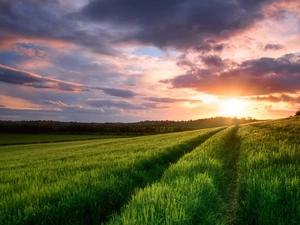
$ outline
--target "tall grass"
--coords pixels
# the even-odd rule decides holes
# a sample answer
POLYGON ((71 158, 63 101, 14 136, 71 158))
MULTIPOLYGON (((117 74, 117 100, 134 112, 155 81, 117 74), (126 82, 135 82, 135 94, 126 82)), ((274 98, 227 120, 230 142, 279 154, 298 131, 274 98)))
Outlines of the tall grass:
POLYGON ((291 118, 288 119, 250 125, 242 127, 238 132, 241 137, 241 152, 239 166, 239 197, 238 218, 240 224, 254 224, 271 225, 275 224, 286 225, 293 225, 300 224, 300 135, 300 118, 291 118))
POLYGON ((161 180, 136 193, 136 194, 127 206, 123 209, 121 214, 112 218, 108 225, 118 224, 129 225, 156 225, 163 224, 167 225, 214 224, 224 224, 230 221, 229 204, 229 194, 231 185, 235 177, 230 177, 233 173, 238 155, 238 141, 235 137, 237 127, 231 127, 211 137, 193 151, 180 159, 177 163, 172 165, 164 174, 161 180))
POLYGON ((165 169, 172 163, 176 162, 183 154, 190 151, 221 129, 208 129, 199 131, 185 132, 136 138, 100 140, 60 143, 11 146, 0 147, 0 224, 93 224, 105 221, 107 216, 121 208, 123 204, 127 202, 136 189, 144 186, 160 178, 165 169))
POLYGON ((10 225, 15 224, 98 224, 102 223, 132 225, 163 224, 167 225, 214 224, 235 224, 246 225, 258 224, 267 225, 271 224, 292 225, 300 224, 300 117, 246 125, 235 127, 213 129, 122 139, 123 138, 73 142, 7 146, 0 146, 0 224, 10 225))

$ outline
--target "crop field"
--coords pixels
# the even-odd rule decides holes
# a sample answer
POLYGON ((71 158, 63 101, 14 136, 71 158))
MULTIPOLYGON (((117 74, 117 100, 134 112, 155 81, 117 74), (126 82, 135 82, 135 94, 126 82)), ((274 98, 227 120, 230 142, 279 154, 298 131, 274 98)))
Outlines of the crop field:
POLYGON ((112 138, 127 137, 123 134, 124 135, 111 135, 107 134, 103 135, 97 134, 16 134, 2 133, 4 134, 0 134, 1 138, 0 141, 0 145, 8 145, 23 144, 44 143, 67 141, 89 140, 97 139, 112 138))
POLYGON ((158 224, 173 225, 209 224, 213 225, 234 224, 240 225, 265 224, 296 225, 300 223, 300 117, 235 126, 130 138, 107 139, 22 145, 0 146, 0 224, 95 224, 154 225, 158 224))
POLYGON ((238 133, 241 139, 238 183, 239 201, 238 212, 240 224, 244 223, 249 224, 300 224, 300 117, 280 121, 257 124, 241 127, 238 133))
POLYGON ((0 151, 0 224, 91 224, 105 221, 110 214, 116 211, 126 202, 135 191, 160 178, 164 171, 170 164, 175 162, 184 154, 191 151, 198 145, 221 129, 220 128, 204 130, 133 138, 108 139, 87 141, 8 146, 1 146, 0 151))

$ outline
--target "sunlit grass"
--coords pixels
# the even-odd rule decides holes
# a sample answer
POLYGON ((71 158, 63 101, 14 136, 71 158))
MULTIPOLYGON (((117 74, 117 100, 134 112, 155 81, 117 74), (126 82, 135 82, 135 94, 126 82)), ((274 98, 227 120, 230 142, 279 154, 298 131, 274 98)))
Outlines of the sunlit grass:
POLYGON ((300 120, 296 118, 291 119, 250 125, 242 127, 239 131, 239 135, 242 137, 241 146, 241 155, 239 165, 239 208, 238 212, 240 224, 285 224, 294 225, 299 224, 300 218, 300 160, 300 120))
POLYGON ((103 223, 114 224, 187 224, 236 224, 240 225, 265 224, 279 224, 298 225, 300 220, 300 148, 300 117, 281 120, 264 122, 234 127, 202 130, 132 138, 125 138, 27 145, 0 146, 0 224, 99 224, 103 223))
POLYGON ((185 153, 190 151, 220 129, 209 129, 200 131, 186 132, 125 139, 114 139, 59 143, 10 146, 0 146, 0 224, 90 224, 99 223, 106 220, 107 216, 116 211, 127 201, 137 188, 142 187, 160 178, 163 172, 171 163, 176 161, 185 153))
POLYGON ((215 135, 198 147, 192 152, 186 155, 168 169, 164 174, 160 181, 142 190, 135 195, 132 200, 123 210, 122 214, 113 218, 108 225, 117 224, 129 225, 148 224, 180 224, 184 225, 195 224, 224 224, 231 219, 227 207, 230 183, 233 181, 230 176, 233 172, 234 165, 238 155, 238 150, 235 146, 237 142, 234 137, 237 128, 231 127, 215 135))
POLYGON ((110 134, 112 135, 106 134, 107 135, 93 134, 15 134, 1 133, 0 136, 0 145, 6 145, 21 144, 42 143, 54 142, 67 141, 89 140, 97 139, 110 138, 125 137, 125 135, 116 135, 110 134))

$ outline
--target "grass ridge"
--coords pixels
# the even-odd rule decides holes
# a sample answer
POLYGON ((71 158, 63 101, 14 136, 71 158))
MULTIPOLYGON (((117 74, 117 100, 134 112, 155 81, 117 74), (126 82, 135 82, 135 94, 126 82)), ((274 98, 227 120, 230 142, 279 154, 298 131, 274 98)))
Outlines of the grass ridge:
POLYGON ((271 225, 275 224, 288 225, 298 225, 300 221, 300 193, 299 189, 300 185, 300 148, 299 150, 300 142, 299 136, 300 130, 300 122, 299 118, 292 118, 276 121, 250 125, 243 127, 239 130, 239 135, 242 137, 241 142, 241 150, 239 166, 238 207, 238 223, 247 225, 258 224, 271 225))
POLYGON ((230 162, 236 160, 235 151, 230 148, 230 144, 234 139, 238 127, 231 127, 212 136, 200 145, 192 152, 182 157, 177 163, 172 165, 164 174, 161 180, 136 193, 127 206, 123 208, 122 213, 112 218, 107 225, 151 225, 157 225, 161 224, 168 225, 215 224, 226 224, 229 220, 229 216, 227 210, 227 205, 229 188, 228 183, 232 179, 228 175, 230 171, 230 162))

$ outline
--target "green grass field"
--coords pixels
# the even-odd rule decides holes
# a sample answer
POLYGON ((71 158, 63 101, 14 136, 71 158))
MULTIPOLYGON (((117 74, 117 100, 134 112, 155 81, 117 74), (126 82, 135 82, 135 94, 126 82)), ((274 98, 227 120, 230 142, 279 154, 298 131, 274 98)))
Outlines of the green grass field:
POLYGON ((0 224, 132 224, 150 225, 163 224, 169 225, 184 224, 231 224, 300 225, 300 117, 285 119, 244 125, 167 134, 129 138, 108 139, 20 145, 0 146, 0 224))
POLYGON ((241 127, 238 133, 241 139, 238 182, 239 200, 238 211, 240 223, 251 224, 300 224, 300 117, 270 122, 254 124, 253 125, 241 127))
POLYGON ((130 197, 136 190, 160 178, 164 171, 170 164, 175 162, 184 154, 192 150, 220 129, 207 130, 177 133, 133 138, 100 140, 73 142, 11 146, 1 146, 0 151, 0 191, 1 195, 0 212, 0 224, 37 224, 41 223, 48 224, 89 224, 105 221, 108 215, 118 210, 130 197))
POLYGON ((67 141, 68 141, 91 140, 96 139, 117 138, 122 137, 128 137, 128 135, 124 134, 121 135, 107 134, 102 135, 98 134, 12 134, 2 133, 4 134, 0 134, 1 139, 0 140, 0 146, 3 145, 10 145, 23 144, 44 143, 67 141))

